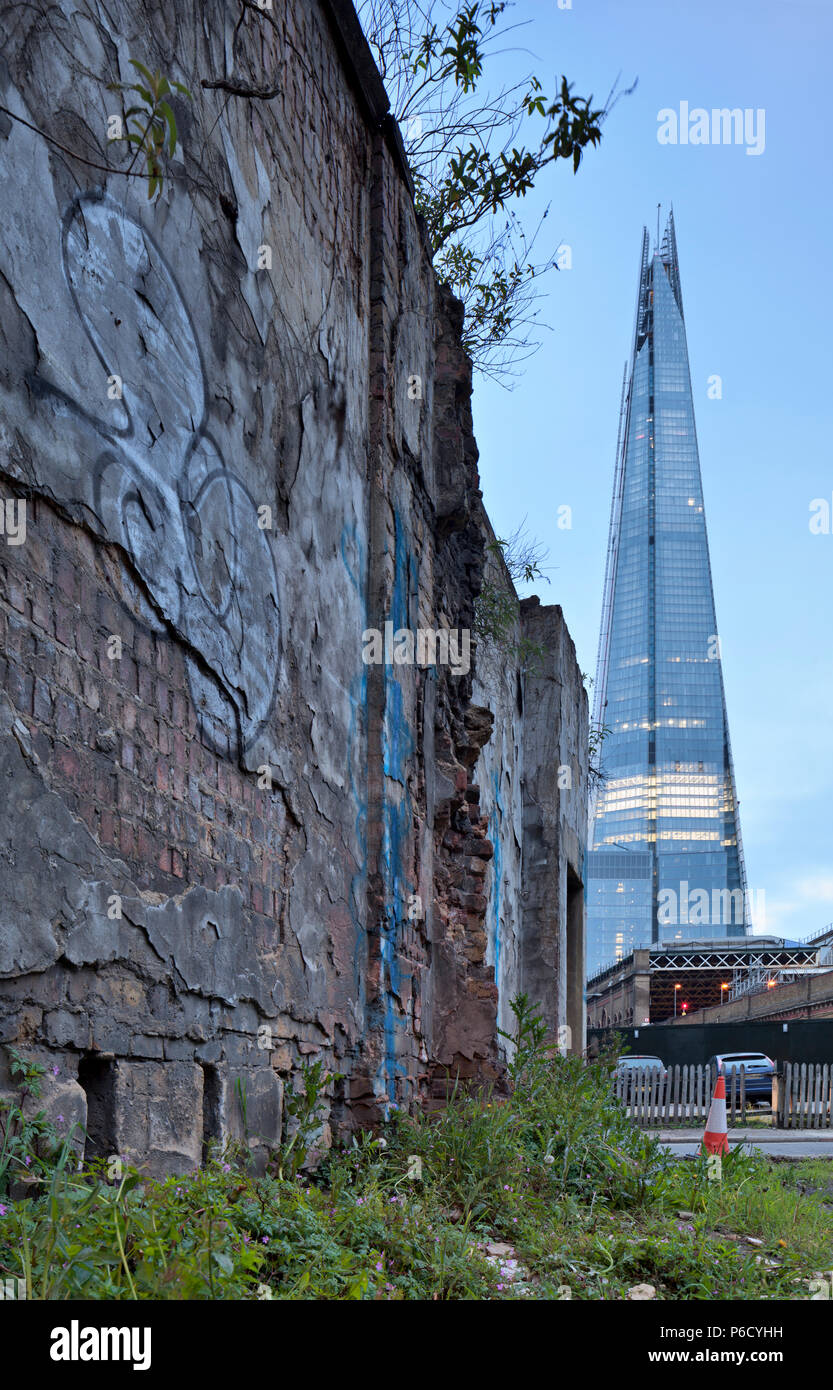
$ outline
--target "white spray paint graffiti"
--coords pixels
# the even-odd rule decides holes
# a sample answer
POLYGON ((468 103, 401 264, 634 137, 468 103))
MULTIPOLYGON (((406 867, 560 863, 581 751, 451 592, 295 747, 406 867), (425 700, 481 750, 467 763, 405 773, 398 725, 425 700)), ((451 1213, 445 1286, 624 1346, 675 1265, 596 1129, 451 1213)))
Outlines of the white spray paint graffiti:
POLYGON ((189 314, 172 274, 151 236, 107 195, 94 192, 76 198, 62 219, 62 266, 72 301, 103 370, 100 411, 66 400, 100 436, 103 446, 95 463, 95 508, 108 538, 124 547, 152 597, 162 629, 166 622, 182 635, 191 650, 186 660, 192 695, 209 733, 225 731, 233 747, 249 748, 271 711, 276 676, 280 626, 276 568, 268 539, 258 527, 257 505, 241 479, 229 469, 207 427, 205 373, 189 314))

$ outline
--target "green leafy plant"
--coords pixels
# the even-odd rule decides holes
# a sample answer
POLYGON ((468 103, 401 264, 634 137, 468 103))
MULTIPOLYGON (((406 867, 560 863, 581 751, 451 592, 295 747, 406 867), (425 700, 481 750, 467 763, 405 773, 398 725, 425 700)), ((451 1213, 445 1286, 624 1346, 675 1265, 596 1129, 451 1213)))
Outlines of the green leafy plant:
POLYGON ((171 80, 159 72, 153 73, 137 60, 129 59, 130 63, 144 80, 133 84, 109 83, 107 90, 124 93, 134 91, 141 97, 141 104, 135 104, 124 110, 122 134, 112 137, 111 144, 123 142, 135 148, 128 167, 122 168, 89 158, 84 154, 67 146, 53 135, 0 103, 0 113, 30 130, 78 163, 108 175, 147 179, 148 197, 151 201, 163 189, 164 158, 173 158, 178 140, 176 118, 170 99, 176 93, 190 99, 192 93, 182 84, 171 80), (144 155, 144 168, 135 168, 140 155, 144 155))
POLYGON ((124 131, 116 142, 122 140, 135 147, 131 161, 126 173, 132 173, 139 157, 143 157, 148 199, 152 200, 162 191, 164 176, 164 160, 175 156, 178 139, 176 119, 170 99, 175 93, 190 99, 192 94, 184 84, 171 80, 159 71, 153 72, 138 60, 130 59, 130 65, 134 67, 141 81, 130 83, 108 83, 108 90, 121 93, 136 93, 141 100, 125 108, 123 114, 124 131))
POLYGON ((71 1151, 72 1131, 62 1135, 41 1109, 34 1114, 27 1112, 26 1100, 39 1100, 42 1094, 42 1080, 47 1067, 24 1057, 14 1046, 6 1045, 10 1077, 17 1090, 15 1097, 0 1097, 0 1196, 6 1196, 15 1180, 35 1184, 58 1167, 66 1163, 71 1151))
POLYGON ((531 1003, 526 993, 521 993, 510 1001, 510 1007, 515 1019, 515 1032, 511 1034, 498 1027, 498 1034, 513 1043, 513 1055, 509 1067, 509 1074, 516 1086, 532 1071, 550 1058, 552 1049, 547 1046, 547 1027, 541 1016, 539 1009, 531 1003))
POLYGON ((341 1073, 327 1074, 320 1059, 314 1063, 303 1063, 300 1072, 300 1086, 298 1090, 290 1094, 286 1101, 286 1110, 290 1132, 287 1140, 281 1147, 276 1163, 278 1178, 292 1180, 305 1161, 312 1139, 320 1128, 325 1111, 325 1095, 326 1087, 343 1079, 341 1073))

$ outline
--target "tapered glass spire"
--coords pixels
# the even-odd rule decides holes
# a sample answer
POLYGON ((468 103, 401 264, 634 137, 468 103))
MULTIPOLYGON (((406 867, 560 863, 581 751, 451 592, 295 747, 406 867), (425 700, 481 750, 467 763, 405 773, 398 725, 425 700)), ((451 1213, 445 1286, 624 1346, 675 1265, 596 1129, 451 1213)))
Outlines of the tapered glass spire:
POLYGON ((600 756, 602 777, 593 797, 587 871, 588 973, 640 947, 667 941, 744 935, 750 922, 720 658, 686 340, 673 213, 652 256, 647 231, 643 232, 633 349, 622 402, 593 721, 604 733, 600 756))

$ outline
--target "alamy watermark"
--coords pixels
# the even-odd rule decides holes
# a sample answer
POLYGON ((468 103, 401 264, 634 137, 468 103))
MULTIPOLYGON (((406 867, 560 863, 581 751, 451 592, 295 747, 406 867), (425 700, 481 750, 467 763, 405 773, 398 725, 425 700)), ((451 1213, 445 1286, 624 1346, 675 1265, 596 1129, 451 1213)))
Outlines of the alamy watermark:
POLYGON ((424 667, 441 665, 450 667, 454 675, 469 674, 471 635, 468 629, 394 629, 394 624, 389 621, 384 624, 384 630, 367 629, 362 632, 362 660, 365 665, 417 665, 424 667))
POLYGON ((112 1362, 117 1361, 132 1362, 133 1369, 142 1371, 151 1368, 151 1327, 110 1327, 82 1326, 78 1320, 71 1320, 68 1326, 56 1326, 51 1333, 50 1358, 54 1361, 112 1362))
POLYGON ((21 499, 8 498, 0 502, 0 537, 4 537, 7 544, 11 546, 19 546, 25 543, 26 537, 26 499, 21 499))
POLYGON ((721 926, 734 923, 739 926, 751 923, 754 915, 755 924, 759 929, 765 921, 765 890, 717 889, 691 888, 688 881, 682 880, 678 890, 666 888, 659 891, 657 899, 657 922, 661 925, 721 926))
POLYGON ((831 531, 831 517, 833 513, 833 496, 830 503, 826 498, 814 498, 809 505, 811 515, 809 521, 809 529, 812 534, 822 534, 829 535, 831 531))
POLYGON ((747 155, 761 155, 765 149, 765 108, 690 108, 688 101, 680 101, 679 109, 663 108, 657 114, 658 127, 657 140, 662 145, 745 145, 747 155))

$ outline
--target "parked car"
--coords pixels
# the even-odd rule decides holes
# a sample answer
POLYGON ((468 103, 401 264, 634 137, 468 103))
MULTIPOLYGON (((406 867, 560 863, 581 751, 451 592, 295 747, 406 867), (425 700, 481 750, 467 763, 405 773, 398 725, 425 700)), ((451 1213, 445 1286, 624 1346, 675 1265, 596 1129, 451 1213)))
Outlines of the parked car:
POLYGON ((616 1063, 615 1074, 618 1078, 638 1074, 640 1083, 639 1089, 646 1087, 659 1074, 663 1082, 667 1076, 667 1071, 663 1062, 659 1057, 652 1055, 639 1055, 629 1054, 620 1057, 616 1063))
POLYGON ((745 1092, 747 1099, 755 1101, 770 1101, 772 1092, 772 1080, 776 1070, 774 1062, 765 1054, 758 1052, 734 1052, 725 1054, 713 1055, 709 1060, 708 1065, 716 1068, 718 1074, 723 1076, 729 1088, 733 1071, 738 1072, 738 1097, 740 1082, 740 1069, 742 1065, 745 1072, 745 1092))

